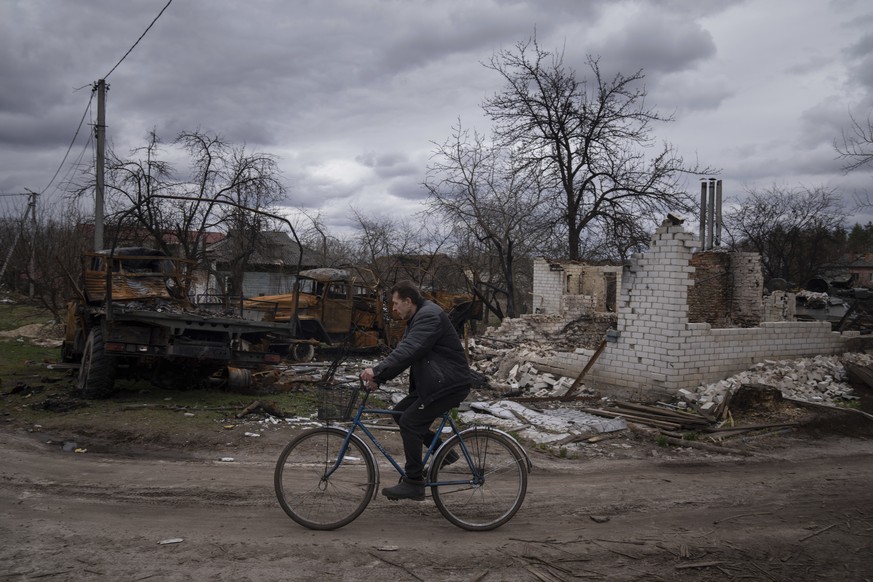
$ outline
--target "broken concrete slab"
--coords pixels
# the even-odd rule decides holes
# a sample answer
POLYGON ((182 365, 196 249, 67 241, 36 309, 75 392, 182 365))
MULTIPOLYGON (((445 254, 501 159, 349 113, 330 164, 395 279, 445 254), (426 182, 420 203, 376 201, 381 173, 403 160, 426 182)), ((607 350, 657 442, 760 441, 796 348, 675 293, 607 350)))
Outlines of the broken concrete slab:
POLYGON ((560 408, 538 411, 526 407, 519 403, 506 400, 502 400, 495 402, 477 402, 470 405, 472 415, 467 417, 462 416, 462 421, 477 424, 488 424, 487 415, 506 420, 515 420, 520 426, 527 425, 535 427, 537 430, 554 434, 566 434, 574 430, 595 433, 612 432, 627 429, 627 424, 621 419, 609 419, 569 408, 560 408))

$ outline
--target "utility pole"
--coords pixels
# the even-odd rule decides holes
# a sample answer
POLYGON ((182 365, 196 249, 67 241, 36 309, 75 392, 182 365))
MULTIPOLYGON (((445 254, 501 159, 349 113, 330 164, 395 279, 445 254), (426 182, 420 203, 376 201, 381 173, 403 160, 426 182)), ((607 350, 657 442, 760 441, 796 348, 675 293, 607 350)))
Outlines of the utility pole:
POLYGON ((105 149, 105 94, 108 87, 104 79, 100 79, 95 86, 97 93, 97 124, 95 128, 96 140, 96 182, 94 224, 94 250, 98 251, 104 249, 104 171, 105 149))
POLYGON ((36 199, 39 194, 28 189, 27 194, 21 193, 22 196, 30 196, 30 198, 14 238, 8 250, 0 271, 0 286, 2 286, 2 280, 10 260, 18 241, 26 226, 28 214, 31 213, 31 253, 28 271, 30 281, 29 290, 31 299, 34 294, 34 289, 33 280, 35 268, 36 226, 36 199))
POLYGON ((37 229, 36 210, 36 204, 38 193, 28 190, 30 196, 30 200, 28 204, 29 210, 31 214, 31 249, 29 265, 29 298, 32 300, 35 294, 34 279, 36 275, 35 262, 35 256, 37 229))

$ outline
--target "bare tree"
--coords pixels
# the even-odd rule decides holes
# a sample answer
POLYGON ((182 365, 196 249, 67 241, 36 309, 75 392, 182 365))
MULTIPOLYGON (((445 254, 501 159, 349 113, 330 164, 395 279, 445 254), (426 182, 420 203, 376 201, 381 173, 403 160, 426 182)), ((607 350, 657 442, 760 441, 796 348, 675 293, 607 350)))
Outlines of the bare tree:
POLYGON ((761 256, 765 278, 781 278, 795 284, 801 284, 813 276, 821 265, 835 260, 842 250, 838 245, 829 244, 837 231, 844 228, 846 214, 840 205, 840 199, 833 190, 820 187, 809 189, 802 187, 792 189, 776 187, 761 191, 751 190, 747 194, 746 198, 725 214, 725 223, 729 239, 729 246, 733 250, 758 252, 761 256))
POLYGON ((74 296, 77 282, 74 275, 81 269, 81 252, 89 250, 81 219, 74 203, 60 207, 47 207, 39 204, 34 221, 0 221, 0 241, 7 241, 1 259, 5 268, 0 286, 6 286, 18 292, 33 292, 33 300, 45 307, 59 320, 63 318, 67 300, 74 296))
POLYGON ((543 191, 538 174, 519 164, 512 150, 488 144, 476 131, 472 135, 458 123, 448 141, 437 146, 429 166, 425 186, 430 194, 429 203, 431 211, 453 225, 466 255, 467 265, 474 274, 474 289, 479 289, 480 297, 500 319, 504 315, 497 297, 501 297, 508 316, 514 317, 518 314, 515 266, 519 258, 537 250, 551 235, 551 224, 542 211, 543 191), (490 289, 493 293, 488 297, 482 288, 490 289))
POLYGON ((328 227, 320 210, 313 210, 297 208, 291 219, 303 245, 316 251, 321 256, 321 266, 330 267, 350 264, 353 254, 352 248, 354 245, 347 237, 343 237, 333 234, 328 227))
POLYGON ((352 208, 352 215, 357 224, 357 234, 355 238, 355 250, 351 262, 370 269, 378 285, 389 286, 399 279, 409 279, 421 284, 425 269, 420 267, 419 256, 422 250, 419 228, 408 221, 369 215, 358 209, 352 208), (416 259, 409 262, 409 258, 416 259))
POLYGON ((83 223, 77 212, 71 207, 65 215, 44 216, 39 220, 35 236, 39 243, 34 248, 34 269, 32 282, 36 299, 60 321, 63 317, 69 300, 76 293, 82 293, 76 287, 77 281, 75 277, 81 267, 82 253, 90 249, 86 239, 81 236, 83 223))
POLYGON ((530 170, 540 172, 553 192, 555 203, 565 224, 569 259, 582 259, 582 242, 586 229, 597 227, 614 238, 635 232, 635 224, 647 220, 655 224, 665 211, 688 212, 694 208, 695 199, 681 189, 679 179, 684 174, 714 174, 715 169, 686 164, 669 143, 653 151, 652 125, 657 122, 669 122, 673 119, 646 106, 642 70, 628 76, 617 74, 610 80, 602 76, 597 57, 588 57, 589 78, 577 79, 576 72, 563 65, 563 53, 553 54, 542 49, 534 39, 516 44, 515 50, 500 50, 486 66, 500 74, 506 83, 503 90, 484 101, 483 108, 495 124, 494 131, 504 145, 514 148, 530 170))
POLYGON ((873 121, 869 115, 864 123, 850 115, 851 125, 849 131, 843 130, 840 141, 834 140, 834 146, 840 159, 845 160, 844 171, 848 173, 864 166, 873 165, 873 121))
POLYGON ((248 152, 244 146, 234 146, 218 136, 197 131, 181 133, 171 144, 188 156, 189 165, 180 173, 163 158, 165 146, 153 130, 145 146, 135 149, 127 160, 113 155, 108 163, 107 184, 114 194, 110 201, 116 231, 127 242, 138 238, 167 252, 194 261, 198 267, 208 268, 205 254, 208 232, 221 231, 234 233, 230 260, 233 283, 235 287, 242 289, 241 275, 248 260, 261 244, 260 233, 273 227, 271 220, 263 214, 247 212, 241 208, 266 209, 280 199, 285 192, 275 157, 266 153, 248 152))

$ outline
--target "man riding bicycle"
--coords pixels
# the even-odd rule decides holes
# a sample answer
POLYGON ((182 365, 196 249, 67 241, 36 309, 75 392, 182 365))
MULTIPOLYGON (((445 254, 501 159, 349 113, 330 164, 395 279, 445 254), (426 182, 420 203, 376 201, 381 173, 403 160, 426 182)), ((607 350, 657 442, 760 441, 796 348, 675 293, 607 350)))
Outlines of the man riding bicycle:
MULTIPOLYGON (((407 319, 407 327, 401 340, 390 354, 374 367, 364 369, 360 376, 369 389, 394 378, 409 367, 409 394, 394 406, 394 410, 403 412, 394 418, 399 426, 404 449, 406 474, 397 485, 383 489, 381 493, 390 499, 409 499, 418 501, 425 500, 422 455, 422 445, 430 443, 435 435, 430 428, 435 419, 460 404, 470 392, 471 376, 461 342, 446 312, 433 302, 423 299, 419 290, 412 281, 400 281, 391 290, 393 310, 402 318, 407 319)), ((446 459, 447 464, 458 460, 458 454, 453 452, 446 459)))

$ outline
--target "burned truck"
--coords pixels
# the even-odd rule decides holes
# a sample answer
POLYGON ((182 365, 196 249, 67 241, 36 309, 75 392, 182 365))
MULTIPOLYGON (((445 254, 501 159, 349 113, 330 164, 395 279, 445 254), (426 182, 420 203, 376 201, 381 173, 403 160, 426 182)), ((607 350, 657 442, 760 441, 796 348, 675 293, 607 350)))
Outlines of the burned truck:
MULTIPOLYGON (((394 318, 382 289, 370 283, 354 269, 319 268, 301 271, 296 282, 297 291, 293 293, 250 298, 243 303, 246 310, 262 312, 265 321, 290 322, 297 313, 296 334, 288 351, 292 360, 307 361, 313 357, 318 346, 342 347, 360 350, 372 350, 385 346, 393 348, 402 336, 406 324, 405 320, 394 318)), ((432 300, 448 312, 451 320, 461 335, 466 322, 483 318, 483 305, 470 294, 425 291, 422 295, 432 300)))
POLYGON ((105 398, 115 392, 116 377, 146 379, 163 386, 195 386, 211 382, 224 383, 233 388, 246 388, 251 382, 253 370, 280 363, 281 356, 271 351, 268 346, 289 343, 294 334, 290 323, 254 321, 228 311, 218 314, 198 308, 189 298, 193 266, 192 261, 171 257, 158 250, 140 247, 128 247, 83 254, 82 281, 77 298, 68 304, 65 337, 62 346, 62 360, 79 364, 78 387, 86 398, 105 398))
POLYGON ((358 274, 350 270, 333 268, 318 268, 300 271, 295 286, 296 291, 288 294, 253 297, 244 301, 244 309, 262 313, 264 320, 285 323, 293 322, 295 312, 297 335, 292 339, 288 351, 292 360, 307 361, 313 357, 317 346, 343 346, 358 349, 377 348, 386 336, 386 325, 388 318, 381 295, 375 287, 366 283, 358 274))

